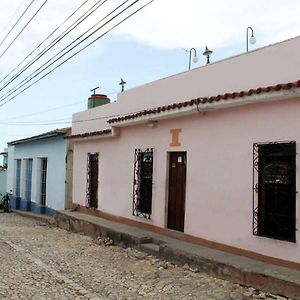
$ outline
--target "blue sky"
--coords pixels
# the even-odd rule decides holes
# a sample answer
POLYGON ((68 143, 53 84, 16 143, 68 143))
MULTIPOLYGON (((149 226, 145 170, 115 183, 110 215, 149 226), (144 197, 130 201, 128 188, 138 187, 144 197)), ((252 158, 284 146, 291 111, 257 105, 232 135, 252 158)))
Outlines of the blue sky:
MULTIPOLYGON (((196 47, 200 61, 192 67, 200 67, 206 63, 202 53, 206 45, 214 51, 211 61, 215 61, 245 52, 246 28, 252 25, 257 41, 256 45, 250 45, 250 50, 299 35, 300 21, 298 15, 300 4, 298 0, 242 0, 213 0, 209 1, 195 0, 156 0, 147 7, 58 69, 10 102, 0 108, 0 150, 4 149, 6 142, 71 125, 63 122, 71 120, 72 113, 84 110, 92 87, 101 86, 97 92, 108 94, 111 99, 115 100, 120 89, 119 83, 121 76, 127 82, 126 89, 188 70, 188 53, 183 50, 196 47), (40 123, 58 123, 45 126, 40 123)), ((73 0, 49 0, 37 16, 0 60, 0 73, 1 79, 77 7, 85 1, 73 0)), ((0 42, 19 15, 31 1, 29 0, 0 0, 0 42)), ((118 0, 108 0, 101 9, 76 31, 58 45, 58 50, 104 16, 109 9, 122 2, 118 0)), ((44 0, 36 0, 32 8, 32 12, 44 2, 44 0)), ((88 0, 86 8, 90 7, 97 0, 88 0)), ((0 46, 0 54, 5 48, 5 43, 0 46)), ((139 6, 148 2, 141 0, 139 6)), ((30 14, 23 20, 28 21, 30 14)), ((34 65, 28 74, 36 68, 34 65)), ((6 90, 0 92, 1 97, 6 90)), ((19 29, 23 27, 21 22, 19 29)), ((10 40, 6 40, 7 46, 10 40)))

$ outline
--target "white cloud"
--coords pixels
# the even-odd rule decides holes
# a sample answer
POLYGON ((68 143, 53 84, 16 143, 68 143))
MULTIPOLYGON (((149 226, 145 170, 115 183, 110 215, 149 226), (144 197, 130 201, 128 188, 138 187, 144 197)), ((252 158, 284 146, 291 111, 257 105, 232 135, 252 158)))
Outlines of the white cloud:
MULTIPOLYGON (((300 8, 300 0, 213 0, 208 1, 200 0, 155 0, 150 5, 117 28, 114 32, 118 34, 127 34, 140 41, 159 48, 200 47, 207 45, 212 48, 230 47, 245 41, 245 31, 247 26, 253 26, 259 44, 263 45, 298 35, 300 26, 300 19, 298 15, 300 8)), ((22 35, 10 52, 10 56, 17 57, 23 57, 26 52, 45 37, 77 7, 82 4, 84 0, 50 0, 43 9, 22 35)), ((15 21, 30 1, 21 1, 1 0, 0 7, 0 40, 8 29, 7 24, 18 7, 19 11, 13 16, 15 21)), ((123 0, 108 1, 89 20, 74 33, 73 37, 95 23, 113 7, 123 2, 123 0)), ((140 0, 139 4, 132 8, 138 7, 148 2, 148 0, 140 0)), ((35 8, 42 4, 44 0, 38 0, 35 4, 35 8)), ((88 1, 87 7, 91 6, 96 0, 88 1)), ((0 60, 0 66, 5 63, 0 60)), ((7 61, 11 61, 9 55, 7 61)))
POLYGON ((254 28, 256 35, 268 43, 299 35, 300 21, 299 15, 300 7, 300 1, 296 0, 253 0, 249 1, 243 0, 212 0, 208 1, 200 0, 187 0, 183 1, 175 0, 156 0, 138 15, 133 18, 132 21, 122 25, 118 32, 129 34, 143 42, 162 48, 189 47, 202 47, 206 44, 213 48, 218 47, 229 47, 241 41, 245 41, 245 32, 248 25, 254 28))
MULTIPOLYGON (((257 40, 257 46, 261 46, 295 36, 299 34, 300 22, 298 15, 300 8, 300 0, 213 0, 208 1, 200 0, 156 0, 147 7, 114 30, 114 34, 126 34, 141 42, 160 48, 187 48, 194 47, 203 49, 205 45, 212 49, 226 47, 234 47, 245 43, 245 32, 247 26, 253 26, 257 40)), ((0 70, 5 71, 12 67, 37 45, 76 8, 85 0, 49 0, 45 6, 32 23, 22 34, 15 44, 0 62, 0 70)), ((21 1, 1 0, 0 7, 0 41, 20 14, 31 1, 21 1), (18 7, 18 12, 14 13, 18 7)), ((67 38, 65 42, 60 43, 61 48, 96 22, 114 7, 124 0, 108 0, 94 15, 67 38)), ((141 0, 138 5, 133 7, 131 11, 149 1, 141 0)), ((36 0, 34 8, 42 4, 44 0, 36 0)), ((97 0, 87 2, 86 8, 94 4, 97 0)), ((5 47, 5 44, 0 47, 0 55, 5 47)), ((19 28, 25 23, 23 21, 19 28)), ((127 3, 132 3, 132 0, 127 3)))

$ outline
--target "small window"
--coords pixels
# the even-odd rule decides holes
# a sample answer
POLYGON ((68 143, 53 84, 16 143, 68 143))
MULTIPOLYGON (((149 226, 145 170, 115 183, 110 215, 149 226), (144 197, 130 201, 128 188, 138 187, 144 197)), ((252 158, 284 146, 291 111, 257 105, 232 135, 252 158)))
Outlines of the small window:
POLYGON ((135 150, 134 173, 133 201, 133 215, 138 216, 143 216, 149 220, 152 212, 152 196, 153 174, 153 148, 144 150, 143 152, 140 148, 135 150))
POLYGON ((253 231, 256 235, 293 242, 296 242, 296 143, 294 142, 282 143, 254 144, 253 152, 254 156, 254 190, 253 199, 254 203, 253 222, 253 231))

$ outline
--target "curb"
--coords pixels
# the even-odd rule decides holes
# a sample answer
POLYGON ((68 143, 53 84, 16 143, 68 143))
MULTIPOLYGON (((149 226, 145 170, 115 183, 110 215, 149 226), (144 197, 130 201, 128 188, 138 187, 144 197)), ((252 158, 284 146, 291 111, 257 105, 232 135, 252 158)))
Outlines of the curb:
POLYGON ((29 212, 22 211, 20 210, 16 210, 12 209, 12 212, 21 216, 25 217, 29 218, 28 217, 41 222, 45 223, 50 226, 56 226, 54 217, 53 217, 46 215, 37 214, 29 212))
MULTIPOLYGON (((123 247, 131 247, 145 252, 181 266, 187 264, 191 267, 212 275, 218 278, 224 279, 244 285, 267 291, 270 293, 292 298, 296 300, 300 300, 300 277, 292 278, 281 276, 277 272, 271 273, 263 270, 261 272, 251 269, 251 264, 263 264, 246 258, 241 258, 251 262, 249 266, 241 265, 234 263, 225 263, 214 259, 214 257, 206 257, 199 255, 192 251, 188 251, 185 247, 180 247, 180 243, 168 242, 158 239, 149 232, 145 232, 133 227, 134 231, 128 231, 125 226, 121 227, 114 227, 119 223, 111 222, 104 225, 88 220, 81 219, 62 212, 56 212, 54 218, 56 226, 66 230, 87 235, 93 238, 102 237, 107 237, 113 240, 114 244, 123 247), (109 224, 114 224, 111 228, 109 224)), ((285 270, 290 271, 286 267, 285 270)))

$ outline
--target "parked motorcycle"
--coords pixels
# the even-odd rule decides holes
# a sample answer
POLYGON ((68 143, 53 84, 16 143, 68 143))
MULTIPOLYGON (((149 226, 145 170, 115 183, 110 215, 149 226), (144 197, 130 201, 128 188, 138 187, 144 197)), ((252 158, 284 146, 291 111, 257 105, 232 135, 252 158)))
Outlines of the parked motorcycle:
MULTIPOLYGON (((0 209, 3 209, 4 212, 9 212, 13 211, 11 209, 10 199, 11 193, 7 192, 6 193, 5 195, 4 195, 0 201, 0 209)), ((3 195, 1 194, 0 194, 1 196, 3 195)))

